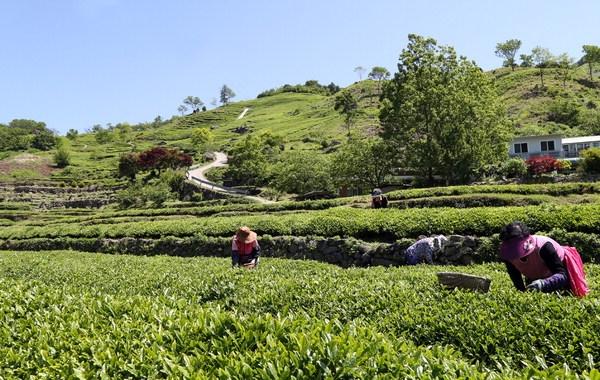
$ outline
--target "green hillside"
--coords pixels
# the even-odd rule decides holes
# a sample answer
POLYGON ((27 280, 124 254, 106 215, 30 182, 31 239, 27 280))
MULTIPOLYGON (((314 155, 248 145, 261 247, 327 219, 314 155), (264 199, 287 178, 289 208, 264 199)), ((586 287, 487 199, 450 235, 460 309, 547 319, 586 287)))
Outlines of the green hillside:
POLYGON ((588 66, 579 66, 571 71, 570 78, 563 83, 559 69, 549 68, 544 70, 544 89, 541 88, 539 69, 535 68, 517 68, 514 72, 507 68, 494 69, 491 74, 495 76, 498 90, 506 104, 508 113, 515 125, 515 133, 519 135, 561 133, 567 136, 574 136, 600 133, 600 83, 597 78, 598 72, 595 73, 595 82, 589 82, 588 66))
MULTIPOLYGON (((202 127, 210 128, 215 137, 214 148, 221 150, 226 150, 247 133, 268 131, 283 138, 286 150, 295 149, 317 150, 344 140, 346 132, 343 118, 333 107, 335 95, 331 96, 306 93, 280 93, 270 96, 232 103, 208 111, 195 113, 184 116, 176 116, 163 123, 145 123, 132 126, 132 131, 123 135, 117 127, 110 135, 110 141, 103 143, 98 142, 95 133, 80 134, 75 140, 63 139, 64 144, 71 154, 71 165, 63 171, 54 170, 50 177, 54 179, 74 179, 93 183, 114 181, 114 172, 119 157, 122 153, 143 150, 153 146, 160 145, 182 149, 189 152, 195 152, 190 138, 192 129, 202 127), (237 119, 247 107, 248 110, 242 119, 237 119), (248 130, 244 132, 235 132, 239 128, 248 130)), ((353 127, 373 134, 378 125, 377 110, 377 83, 373 81, 362 81, 342 91, 352 91, 357 97, 364 112, 353 127)), ((25 171, 21 170, 17 179, 25 179, 36 178, 31 170, 25 171)), ((53 151, 35 153, 47 162, 51 162, 53 151)), ((10 175, 4 174, 4 180, 10 179, 10 175)), ((12 158, 18 156, 19 152, 14 152, 12 158)))
MULTIPOLYGON (((30 152, 38 156, 45 170, 36 167, 12 165, 22 152, 5 153, 5 160, 1 161, 0 176, 2 180, 51 178, 58 181, 65 180, 83 183, 115 183, 114 172, 119 156, 124 152, 140 151, 156 145, 176 147, 191 153, 195 151, 190 138, 192 130, 199 127, 210 128, 215 137, 214 148, 226 151, 238 140, 248 133, 268 131, 283 138, 286 150, 308 149, 318 151, 344 141, 346 132, 343 117, 333 108, 335 95, 328 96, 312 93, 279 92, 273 95, 231 103, 212 110, 174 117, 166 121, 133 125, 130 131, 123 133, 117 128, 110 133, 109 141, 100 143, 95 133, 82 133, 74 140, 63 139, 66 147, 71 153, 71 165, 65 170, 51 169, 48 164, 52 161, 53 152, 30 152), (244 118, 237 119, 247 107, 244 118)), ((572 70, 564 85, 558 68, 544 69, 544 88, 540 85, 539 68, 517 68, 514 72, 507 68, 500 68, 490 72, 496 79, 497 88, 506 105, 508 114, 514 124, 516 135, 561 133, 567 136, 600 134, 600 83, 589 81, 587 66, 581 66, 572 70)), ((378 127, 379 85, 376 81, 364 80, 347 87, 341 91, 351 91, 359 100, 362 113, 353 128, 368 134, 376 134, 378 127)))

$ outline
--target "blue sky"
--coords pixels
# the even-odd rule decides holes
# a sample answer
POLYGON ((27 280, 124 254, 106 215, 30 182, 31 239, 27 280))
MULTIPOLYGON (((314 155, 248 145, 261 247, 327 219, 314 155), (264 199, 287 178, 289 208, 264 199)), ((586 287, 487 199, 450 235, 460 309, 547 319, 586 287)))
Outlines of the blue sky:
POLYGON ((566 52, 579 59, 583 43, 600 45, 600 2, 547 0, 493 1, 313 0, 197 0, 1 0, 0 7, 0 124, 16 118, 27 118, 42 121, 62 134, 71 128, 83 131, 95 124, 150 121, 158 115, 167 118, 177 113, 177 107, 187 95, 199 96, 208 106, 212 98, 217 98, 222 85, 226 84, 237 93, 235 100, 250 99, 265 89, 316 79, 325 84, 332 82, 344 86, 358 80, 354 67, 385 66, 393 73, 409 32, 436 38, 440 44, 450 45, 485 69, 497 68, 502 61, 494 55, 495 43, 516 37, 523 41, 522 53, 538 45, 548 48, 555 54, 566 52))

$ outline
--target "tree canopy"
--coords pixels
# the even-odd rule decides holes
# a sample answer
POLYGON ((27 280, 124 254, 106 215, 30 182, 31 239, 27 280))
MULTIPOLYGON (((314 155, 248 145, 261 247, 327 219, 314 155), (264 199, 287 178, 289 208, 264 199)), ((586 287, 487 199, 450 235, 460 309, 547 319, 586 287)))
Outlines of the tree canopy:
POLYGON ((272 184, 277 190, 289 193, 301 194, 305 194, 312 191, 333 191, 332 179, 330 171, 330 161, 326 155, 305 151, 296 151, 283 154, 281 159, 273 168, 273 177, 272 184))
POLYGON ((223 86, 220 92, 220 100, 222 104, 228 104, 231 99, 232 98, 236 96, 236 95, 233 90, 226 85, 223 85, 223 86))
POLYGON ((360 113, 358 106, 358 101, 354 95, 349 91, 345 91, 340 94, 336 96, 334 103, 334 109, 339 112, 344 116, 345 120, 345 126, 347 130, 348 137, 350 137, 351 132, 351 128, 356 118, 360 113))
POLYGON ((332 174, 337 184, 342 185, 374 188, 382 186, 396 164, 395 153, 391 144, 379 138, 355 138, 351 139, 340 149, 335 153, 332 162, 332 174))
POLYGON ((503 63, 504 66, 511 67, 512 71, 514 71, 516 64, 515 57, 517 52, 521 46, 521 41, 517 39, 511 39, 504 42, 498 43, 496 46, 495 55, 506 60, 503 63))
POLYGON ((384 137, 393 143, 398 157, 402 157, 407 165, 418 173, 424 173, 431 183, 435 174, 440 174, 448 183, 465 182, 485 165, 495 163, 506 156, 509 135, 503 107, 498 97, 491 78, 472 62, 463 57, 458 57, 452 47, 438 46, 436 40, 411 34, 408 45, 401 53, 397 72, 392 80, 384 87, 382 108, 380 114, 384 137))
POLYGON ((592 45, 583 45, 583 51, 585 55, 583 57, 583 62, 588 64, 589 73, 590 77, 590 81, 593 81, 593 63, 600 63, 600 46, 592 45))

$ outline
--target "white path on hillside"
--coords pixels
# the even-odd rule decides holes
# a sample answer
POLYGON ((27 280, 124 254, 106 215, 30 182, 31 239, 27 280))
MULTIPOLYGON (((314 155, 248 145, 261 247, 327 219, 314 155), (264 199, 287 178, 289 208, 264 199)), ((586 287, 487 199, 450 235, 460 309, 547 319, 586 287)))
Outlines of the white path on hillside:
POLYGON ((263 198, 255 196, 250 196, 238 190, 220 185, 210 181, 206 178, 205 173, 212 168, 227 166, 227 155, 222 152, 215 152, 215 160, 205 165, 192 169, 188 170, 187 175, 188 180, 198 184, 203 188, 212 191, 227 194, 234 196, 243 197, 261 203, 275 203, 263 198))
POLYGON ((249 108, 247 107, 245 108, 244 109, 238 117, 237 119, 240 120, 238 119, 242 119, 249 110, 249 108))

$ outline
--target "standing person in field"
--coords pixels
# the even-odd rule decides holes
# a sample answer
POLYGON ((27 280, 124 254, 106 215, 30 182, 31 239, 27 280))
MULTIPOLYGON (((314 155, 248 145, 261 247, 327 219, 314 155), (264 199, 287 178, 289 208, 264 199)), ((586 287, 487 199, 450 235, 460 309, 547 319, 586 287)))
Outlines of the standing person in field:
POLYGON ((388 200, 387 198, 379 188, 375 188, 371 194, 372 199, 371 200, 371 207, 374 208, 387 208, 388 204, 388 200))
POLYGON ((536 235, 531 235, 529 230, 525 224, 516 221, 505 226, 500 233, 501 244, 500 249, 500 257, 505 263, 511 279, 515 287, 521 291, 527 290, 532 291, 551 292, 561 290, 570 290, 575 296, 584 297, 588 292, 583 265, 579 254, 574 247, 562 246, 554 240, 548 237, 536 235), (522 280, 525 275, 525 282, 522 280))
POLYGON ((448 239, 443 235, 439 235, 434 237, 423 237, 406 249, 405 254, 405 261, 407 265, 414 265, 422 263, 433 264, 433 260, 436 254, 441 251, 448 241, 448 239))
POLYGON ((232 240, 232 267, 242 266, 251 269, 255 268, 259 262, 260 247, 257 240, 257 235, 255 232, 251 231, 249 227, 243 226, 238 229, 232 240))

